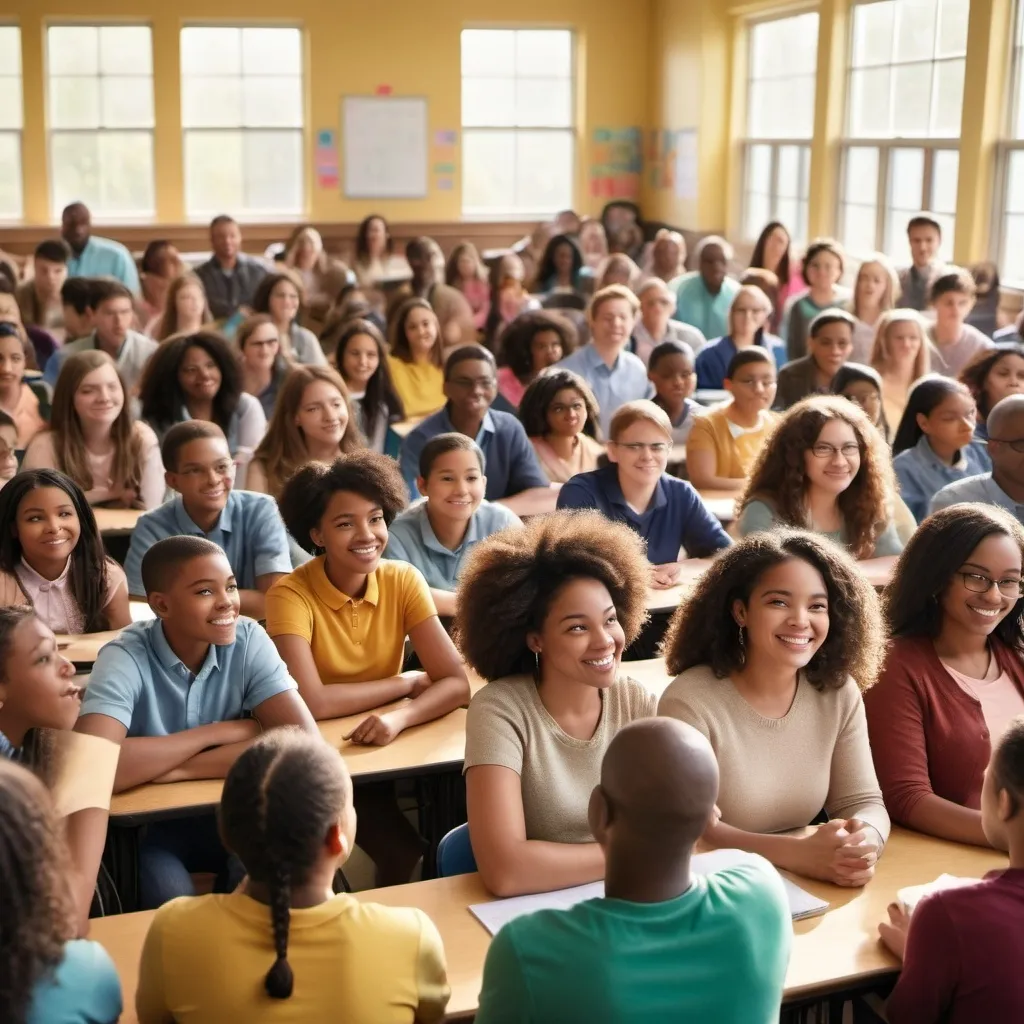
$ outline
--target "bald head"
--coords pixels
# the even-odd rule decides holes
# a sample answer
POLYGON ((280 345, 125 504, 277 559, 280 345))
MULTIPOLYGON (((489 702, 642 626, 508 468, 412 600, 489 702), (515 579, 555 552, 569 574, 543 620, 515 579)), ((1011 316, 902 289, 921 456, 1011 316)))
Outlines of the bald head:
POLYGON ((986 423, 989 436, 1009 440, 1015 440, 1024 438, 1024 394, 1015 394, 1007 397, 998 402, 990 411, 986 423))
POLYGON ((989 437, 988 450, 992 463, 992 475, 996 483, 1002 490, 1018 499, 1024 489, 1024 452, 1013 451, 1012 442, 1024 441, 1024 394, 1013 394, 999 401, 990 411, 986 423, 989 437))

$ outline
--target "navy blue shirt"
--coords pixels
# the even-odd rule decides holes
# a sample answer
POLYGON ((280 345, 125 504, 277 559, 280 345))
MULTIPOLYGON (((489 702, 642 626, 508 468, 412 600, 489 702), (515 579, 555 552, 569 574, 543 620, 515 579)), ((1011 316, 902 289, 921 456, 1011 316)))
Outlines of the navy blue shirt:
POLYGON ((652 564, 658 565, 677 561, 681 545, 690 557, 704 557, 731 545, 731 540, 690 483, 663 474, 658 482, 650 506, 639 515, 630 508, 624 497, 619 483, 617 466, 611 464, 597 470, 576 475, 563 485, 557 498, 557 509, 596 509, 611 520, 625 523, 647 541, 647 557, 652 564))
MULTIPOLYGON (((485 497, 487 501, 496 501, 535 487, 548 488, 550 484, 538 461, 535 451, 518 419, 513 415, 490 409, 485 415, 480 429, 474 440, 484 453, 486 482, 485 497)), ((442 433, 458 433, 450 419, 447 405, 438 412, 426 418, 402 441, 400 461, 401 471, 413 497, 418 495, 416 480, 419 474, 419 462, 422 451, 428 441, 442 433)))
MULTIPOLYGON (((725 336, 709 342, 696 356, 697 389, 722 389, 729 364, 738 351, 730 336, 725 336)), ((777 370, 786 363, 786 348, 781 339, 765 331, 762 336, 761 347, 769 352, 775 362, 777 370)))

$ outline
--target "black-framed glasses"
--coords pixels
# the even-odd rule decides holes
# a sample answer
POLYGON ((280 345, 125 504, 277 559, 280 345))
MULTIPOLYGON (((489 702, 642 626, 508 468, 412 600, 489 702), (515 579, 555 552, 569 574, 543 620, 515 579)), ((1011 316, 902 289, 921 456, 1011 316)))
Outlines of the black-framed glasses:
POLYGON ((989 443, 995 442, 1008 445, 1014 453, 1024 454, 1024 439, 1015 439, 1014 440, 993 438, 991 437, 988 439, 989 443))
POLYGON ((994 585, 1004 597, 1019 598, 1024 595, 1024 581, 1018 578, 1006 578, 996 581, 983 574, 968 572, 958 572, 966 589, 976 594, 987 594, 994 585))

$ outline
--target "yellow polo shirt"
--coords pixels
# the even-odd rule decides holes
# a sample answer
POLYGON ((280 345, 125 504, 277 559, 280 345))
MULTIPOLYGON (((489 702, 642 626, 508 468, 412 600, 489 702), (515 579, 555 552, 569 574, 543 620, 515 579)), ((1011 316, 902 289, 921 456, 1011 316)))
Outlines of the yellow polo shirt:
POLYGON ((422 911, 361 902, 349 894, 339 894, 316 907, 291 910, 287 954, 294 978, 293 994, 285 1001, 269 998, 263 981, 275 958, 270 908, 241 893, 178 898, 163 905, 153 918, 142 952, 136 1001, 139 1024, 174 1020, 179 1024, 217 1024, 258 1021, 288 1024, 292 1022, 341 1021, 405 1024, 441 1021, 450 995, 442 941, 433 923, 422 911))
POLYGON ((368 577, 365 595, 356 601, 336 588, 325 575, 324 555, 311 560, 273 585, 266 595, 266 627, 270 636, 295 635, 309 642, 323 684, 362 682, 387 678, 401 672, 406 634, 437 612, 426 581, 418 569, 401 561, 382 560, 368 577))
POLYGON ((403 404, 405 416, 409 418, 421 417, 434 413, 445 405, 443 370, 432 363, 409 363, 389 354, 388 365, 394 386, 403 404))

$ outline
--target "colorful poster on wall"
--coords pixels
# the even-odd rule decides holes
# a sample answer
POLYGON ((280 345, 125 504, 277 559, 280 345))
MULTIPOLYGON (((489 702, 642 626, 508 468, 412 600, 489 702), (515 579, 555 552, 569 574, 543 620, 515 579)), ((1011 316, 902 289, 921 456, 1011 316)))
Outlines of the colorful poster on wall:
POLYGON ((432 171, 434 188, 439 191, 453 191, 455 187, 455 178, 457 166, 457 155, 458 131, 451 129, 438 129, 434 134, 432 171))
POLYGON ((317 188, 334 190, 338 188, 340 179, 337 134, 333 129, 320 129, 316 135, 316 141, 314 162, 317 188))
POLYGON ((643 132, 639 127, 607 128, 594 128, 592 136, 590 171, 590 191, 593 198, 635 200, 639 198, 643 160, 643 132))

